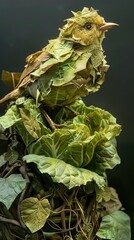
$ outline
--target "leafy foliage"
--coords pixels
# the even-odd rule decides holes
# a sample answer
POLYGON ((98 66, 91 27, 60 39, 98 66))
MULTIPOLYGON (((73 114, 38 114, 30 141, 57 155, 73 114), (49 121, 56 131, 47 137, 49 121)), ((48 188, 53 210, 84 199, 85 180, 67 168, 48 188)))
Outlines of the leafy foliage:
POLYGON ((112 169, 121 162, 117 152, 116 141, 116 137, 121 133, 121 126, 117 124, 116 120, 109 112, 94 106, 86 106, 80 97, 97 91, 103 83, 108 66, 105 59, 104 52, 102 48, 102 42, 106 28, 111 23, 107 24, 104 19, 93 9, 84 8, 81 12, 73 13, 73 17, 67 20, 67 22, 60 31, 59 37, 49 41, 48 45, 40 51, 30 55, 26 60, 27 64, 22 74, 3 71, 2 80, 16 88, 0 100, 0 104, 12 99, 13 101, 9 103, 6 113, 0 117, 0 143, 3 146, 0 151, 0 228, 3 239, 11 240, 22 239, 35 240, 44 239, 92 240, 107 239, 111 240, 126 239, 130 240, 130 219, 121 209, 122 206, 115 189, 108 187, 106 169, 112 169))
POLYGON ((50 205, 48 200, 47 199, 43 199, 39 201, 37 198, 30 197, 23 200, 21 204, 21 216, 25 224, 30 230, 32 233, 36 232, 42 228, 45 224, 46 221, 49 216, 50 212, 50 205))
POLYGON ((102 219, 102 220, 99 231, 97 232, 97 236, 103 239, 118 240, 123 239, 121 240, 131 239, 130 224, 130 218, 124 212, 120 211, 116 211, 108 215, 104 216, 102 219))
POLYGON ((22 190, 25 188, 26 184, 25 178, 24 180, 20 174, 14 174, 10 175, 8 178, 2 179, 4 178, 0 178, 0 193, 1 191, 0 198, 0 202, 2 202, 7 208, 8 209, 10 208, 15 199, 18 195, 18 194, 22 192, 22 190))
POLYGON ((46 173, 50 175, 53 181, 59 183, 63 183, 67 188, 71 189, 71 188, 87 184, 87 182, 91 182, 94 181, 97 185, 98 187, 103 189, 105 185, 105 181, 104 178, 95 173, 83 168, 77 168, 69 164, 66 164, 64 161, 54 158, 47 157, 43 156, 35 155, 31 154, 24 157, 23 159, 28 163, 32 162, 37 164, 37 166, 41 173, 46 173))
MULTIPOLYGON (((105 211, 111 213, 109 209, 117 210, 118 211, 121 207, 117 194, 114 194, 114 190, 108 189, 105 175, 106 169, 111 169, 121 162, 116 149, 116 142, 115 138, 119 135, 121 128, 116 122, 116 120, 109 112, 93 106, 87 107, 82 100, 78 100, 68 106, 57 109, 53 114, 53 110, 49 109, 50 122, 41 106, 36 103, 33 99, 20 97, 16 101, 0 119, 1 128, 3 133, 12 127, 17 136, 21 137, 23 144, 27 150, 27 155, 24 154, 25 149, 21 150, 22 147, 17 139, 12 140, 12 144, 1 157, 1 166, 9 164, 16 169, 16 162, 18 162, 17 166, 21 166, 19 171, 25 178, 25 186, 27 190, 26 183, 29 183, 28 171, 24 164, 28 164, 28 169, 35 169, 34 172, 39 171, 39 179, 32 180, 32 185, 33 193, 25 197, 20 204, 20 215, 25 225, 34 235, 53 219, 51 225, 56 224, 55 216, 51 213, 54 211, 60 224, 62 215, 64 213, 66 224, 72 224, 69 220, 65 213, 70 211, 70 216, 72 215, 76 222, 78 221, 76 216, 79 215, 79 211, 83 211, 83 222, 81 226, 88 236, 93 231, 93 227, 91 223, 88 231, 87 231, 89 223, 87 220, 89 217, 83 207, 89 204, 92 195, 96 194, 96 201, 107 210, 104 211, 98 210, 98 219, 105 215, 105 211), (64 204, 63 211, 60 218, 56 209, 55 194, 61 202, 71 195, 68 191, 75 191, 76 197, 71 199, 72 203, 64 204), (51 121, 57 122, 62 128, 52 128, 51 121), (41 177, 45 178, 45 182, 49 183, 51 187, 46 187, 40 178, 41 177), (77 188, 84 193, 85 201, 79 192, 77 195, 77 188), (23 160, 19 164, 18 160, 19 156, 23 160), (58 183, 58 192, 54 190, 58 183), (68 204, 71 204, 71 209, 68 211, 68 204), (43 198, 47 195, 52 197, 43 198), (75 206, 73 203, 75 201, 75 206)), ((9 208, 15 199, 21 191, 12 198, 6 202, 5 197, 1 201, 9 208)), ((51 232, 55 232, 55 227, 51 227, 51 232)), ((82 235, 76 234, 78 239, 82 235)))

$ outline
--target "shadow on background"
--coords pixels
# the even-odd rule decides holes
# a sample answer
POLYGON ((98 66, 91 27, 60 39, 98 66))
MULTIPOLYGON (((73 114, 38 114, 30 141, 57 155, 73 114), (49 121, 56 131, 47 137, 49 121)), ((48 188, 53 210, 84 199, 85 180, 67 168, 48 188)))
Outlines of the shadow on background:
MULTIPOLYGON (((99 9, 100 14, 105 17, 106 21, 111 21, 119 23, 120 27, 112 30, 107 33, 104 43, 104 47, 107 57, 107 61, 111 66, 109 71, 106 76, 106 80, 99 92, 93 95, 86 97, 85 102, 89 105, 94 105, 103 108, 111 113, 117 118, 117 122, 122 125, 122 132, 118 140, 118 148, 122 163, 113 170, 108 172, 109 180, 109 185, 110 185, 116 188, 124 207, 131 218, 132 226, 134 222, 134 209, 133 205, 134 201, 134 192, 132 186, 134 179, 134 165, 133 160, 134 138, 134 126, 133 122, 134 110, 133 104, 134 100, 133 93, 134 86, 133 75, 133 67, 134 69, 133 56, 134 34, 132 30, 133 28, 133 16, 134 2, 133 0, 129 0, 129 5, 127 0, 114 0, 110 1, 104 0, 76 0, 29 0, 25 1, 11 0, 0 0, 0 8, 1 12, 0 21, 0 31, 1 35, 0 40, 0 72, 3 69, 11 71, 23 71, 26 56, 41 49, 48 41, 48 39, 55 38, 58 33, 58 27, 63 26, 63 20, 71 16, 71 10, 75 11, 80 10, 85 6, 89 7, 92 6, 96 9, 99 9)), ((9 92, 9 88, 1 82, 0 85, 0 97, 9 92)), ((5 106, 0 106, 0 114, 4 113, 5 106)))

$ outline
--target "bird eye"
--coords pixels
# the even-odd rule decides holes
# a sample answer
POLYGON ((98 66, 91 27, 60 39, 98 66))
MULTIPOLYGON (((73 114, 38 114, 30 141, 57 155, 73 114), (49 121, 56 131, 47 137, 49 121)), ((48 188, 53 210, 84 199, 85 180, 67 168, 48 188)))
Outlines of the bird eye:
POLYGON ((84 25, 84 27, 85 29, 90 30, 92 26, 92 24, 88 22, 84 25))

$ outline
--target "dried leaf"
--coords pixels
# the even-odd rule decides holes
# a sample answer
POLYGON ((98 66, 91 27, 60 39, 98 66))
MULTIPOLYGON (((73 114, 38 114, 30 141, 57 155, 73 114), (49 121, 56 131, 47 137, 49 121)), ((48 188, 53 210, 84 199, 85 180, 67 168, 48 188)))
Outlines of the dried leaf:
POLYGON ((12 87, 15 87, 19 81, 20 79, 21 73, 19 72, 10 72, 3 70, 2 73, 2 78, 1 76, 2 80, 3 81, 7 84, 12 87))

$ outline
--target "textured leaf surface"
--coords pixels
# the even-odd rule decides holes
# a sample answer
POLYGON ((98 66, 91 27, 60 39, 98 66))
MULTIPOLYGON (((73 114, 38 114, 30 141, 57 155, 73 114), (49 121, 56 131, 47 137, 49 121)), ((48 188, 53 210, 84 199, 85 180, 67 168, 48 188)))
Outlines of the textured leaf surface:
POLYGON ((107 187, 103 190, 99 189, 96 188, 96 198, 97 202, 101 202, 101 206, 103 206, 106 212, 110 214, 111 213, 121 209, 122 205, 120 201, 117 193, 115 189, 110 187, 107 187))
POLYGON ((7 129, 12 126, 19 121, 20 121, 21 118, 20 117, 17 112, 17 110, 16 106, 13 106, 7 110, 6 114, 0 117, 0 125, 2 126, 3 130, 3 131, 7 129))
POLYGON ((57 39, 53 39, 55 40, 50 40, 48 45, 47 46, 46 51, 50 53, 50 54, 60 62, 62 62, 68 59, 71 55, 73 51, 73 43, 69 42, 62 42, 57 39))
POLYGON ((105 182, 104 178, 93 172, 85 169, 83 168, 77 168, 69 164, 68 164, 61 160, 53 158, 42 156, 37 155, 33 154, 30 154, 23 157, 23 160, 27 162, 27 163, 31 163, 32 162, 36 164, 38 168, 41 173, 45 173, 49 174, 54 182, 63 183, 66 187, 70 189, 74 187, 87 184, 87 182, 91 182, 93 181, 97 184, 99 188, 103 188, 105 186, 105 182))
POLYGON ((96 150, 94 156, 93 161, 92 161, 90 166, 92 170, 94 170, 100 174, 105 173, 103 172, 107 169, 112 169, 118 164, 120 164, 120 158, 117 152, 116 148, 112 142, 110 141, 108 141, 96 147, 96 150))
POLYGON ((92 134, 97 131, 98 132, 102 133, 107 141, 108 141, 114 138, 119 135, 121 130, 121 126, 117 124, 116 119, 116 118, 112 116, 109 112, 102 109, 94 106, 90 106, 88 107, 81 101, 76 101, 74 104, 70 105, 71 109, 79 112, 79 115, 74 118, 74 122, 79 122, 81 121, 91 128, 93 132, 92 134))
POLYGON ((31 136, 32 136, 36 139, 40 137, 41 135, 41 129, 40 125, 33 116, 31 116, 28 110, 24 109, 20 109, 20 113, 22 118, 23 123, 25 127, 31 136))
POLYGON ((130 219, 128 215, 121 211, 116 211, 108 215, 107 215, 102 218, 102 220, 99 231, 97 232, 97 236, 103 239, 116 240, 131 240, 130 223, 130 219))
POLYGON ((18 160, 19 155, 17 151, 13 149, 9 149, 5 154, 4 157, 5 155, 5 160, 9 162, 10 165, 16 161, 18 160))
POLYGON ((7 178, 3 179, 5 178, 0 178, 0 202, 2 202, 7 208, 8 209, 9 209, 15 199, 18 195, 18 194, 22 192, 22 191, 25 187, 26 186, 26 182, 20 174, 13 174, 11 175, 7 178))
POLYGON ((50 129, 45 126, 45 123, 43 117, 42 117, 38 106, 33 99, 26 99, 22 97, 16 100, 16 110, 15 114, 20 117, 20 121, 16 122, 15 126, 17 130, 17 131, 22 138, 26 146, 29 145, 30 145, 31 142, 35 141, 35 139, 39 138, 41 135, 50 133, 51 132, 50 129))
POLYGON ((25 224, 30 230, 33 233, 39 230, 45 225, 46 221, 49 216, 50 212, 50 205, 48 200, 46 199, 38 200, 38 199, 33 197, 29 197, 29 198, 23 200, 21 204, 21 216, 25 224))
POLYGON ((82 124, 72 124, 67 127, 69 128, 55 130, 54 133, 45 135, 43 136, 29 147, 29 152, 33 154, 43 155, 47 157, 51 157, 63 160, 71 165, 79 167, 88 165, 90 161, 91 161, 97 144, 101 139, 102 138, 97 132, 93 135, 91 137, 89 128, 86 125, 82 124))

